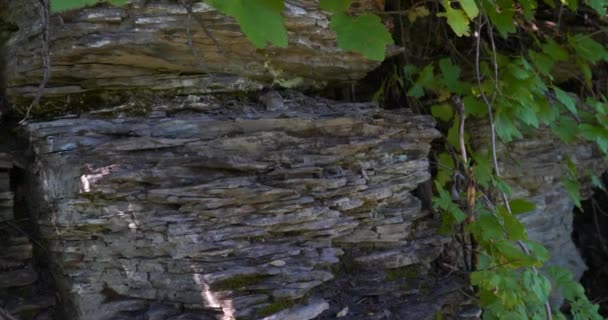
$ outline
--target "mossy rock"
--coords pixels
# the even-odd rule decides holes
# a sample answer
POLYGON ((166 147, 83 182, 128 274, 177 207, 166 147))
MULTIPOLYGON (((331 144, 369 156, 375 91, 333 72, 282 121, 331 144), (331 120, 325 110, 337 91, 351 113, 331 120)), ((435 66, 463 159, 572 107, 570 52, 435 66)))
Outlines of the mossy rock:
POLYGON ((234 277, 219 281, 213 284, 212 287, 216 290, 235 290, 258 284, 269 277, 266 275, 240 275, 234 277))
POLYGON ((419 277, 421 273, 418 267, 414 265, 408 266, 386 270, 386 279, 390 281, 403 280, 411 279, 419 277))
POLYGON ((294 300, 284 299, 277 299, 270 303, 271 304, 260 309, 256 311, 256 316, 261 317, 265 317, 274 314, 283 310, 288 309, 294 307, 297 303, 298 302, 294 300))

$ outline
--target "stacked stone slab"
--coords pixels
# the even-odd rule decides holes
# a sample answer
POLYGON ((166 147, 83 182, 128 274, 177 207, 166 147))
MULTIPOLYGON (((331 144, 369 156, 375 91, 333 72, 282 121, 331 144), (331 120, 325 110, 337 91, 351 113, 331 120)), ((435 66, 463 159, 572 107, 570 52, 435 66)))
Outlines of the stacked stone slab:
MULTIPOLYGON (((24 223, 15 219, 14 210, 14 195, 10 188, 10 175, 9 171, 13 166, 11 156, 5 153, 0 153, 0 306, 3 312, 7 312, 22 319, 49 319, 50 314, 47 310, 54 305, 54 297, 41 289, 38 273, 33 264, 33 244, 29 236, 22 228, 24 223)), ((4 317, 0 313, 0 318, 4 317)))
POLYGON ((330 270, 347 250, 358 263, 380 270, 415 265, 426 265, 440 254, 444 239, 436 235, 436 225, 411 192, 429 177, 427 156, 431 142, 438 134, 430 117, 412 115, 405 110, 387 111, 370 104, 347 104, 295 95, 285 99, 282 111, 271 111, 259 104, 234 105, 192 97, 182 101, 162 104, 161 119, 155 111, 151 117, 110 119, 95 116, 28 124, 27 128, 40 170, 38 185, 50 208, 39 220, 42 237, 49 243, 55 274, 73 320, 134 319, 134 314, 152 319, 258 319, 284 302, 283 310, 268 319, 312 319, 329 307, 314 289, 340 278, 330 270), (187 109, 190 104, 205 105, 212 111, 184 114, 170 111, 187 109))
MULTIPOLYGON (((51 63, 51 76, 44 92, 43 105, 52 97, 60 98, 62 106, 68 104, 84 106, 82 93, 96 95, 95 101, 115 99, 122 90, 169 90, 173 93, 198 93, 247 91, 260 89, 264 85, 279 85, 289 87, 323 87, 329 82, 335 83, 359 79, 379 64, 357 54, 344 52, 337 48, 335 34, 329 27, 328 13, 321 11, 317 0, 287 0, 284 15, 290 43, 286 48, 272 46, 262 49, 255 48, 240 30, 235 20, 218 12, 204 2, 194 1, 190 15, 187 8, 178 1, 135 1, 124 7, 100 6, 53 15, 50 21, 51 35, 50 47, 51 63), (109 90, 115 93, 109 95, 99 90, 109 90)), ((18 1, 2 0, 0 4, 0 20, 17 30, 7 43, 6 58, 7 95, 12 102, 20 102, 19 98, 33 97, 42 78, 42 37, 43 25, 40 15, 40 2, 35 0, 18 1)), ((59 108, 57 104, 46 108, 59 108)))

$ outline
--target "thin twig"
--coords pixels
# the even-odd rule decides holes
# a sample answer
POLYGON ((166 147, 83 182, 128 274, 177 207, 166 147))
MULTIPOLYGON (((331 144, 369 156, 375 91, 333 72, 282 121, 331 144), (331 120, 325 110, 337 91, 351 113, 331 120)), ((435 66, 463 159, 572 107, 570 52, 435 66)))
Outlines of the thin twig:
MULTIPOLYGON (((500 171, 498 163, 496 141, 496 133, 492 105, 497 94, 498 80, 498 67, 496 59, 496 50, 492 34, 490 31, 490 37, 494 58, 493 64, 495 74, 494 79, 494 84, 495 88, 491 102, 483 91, 483 87, 481 83, 480 66, 480 43, 482 27, 481 20, 484 14, 480 14, 477 31, 476 52, 476 58, 475 67, 478 86, 483 100, 486 104, 488 111, 488 116, 490 124, 492 153, 492 159, 494 172, 497 177, 501 177, 500 171)), ((509 204, 508 198, 505 192, 500 191, 505 207, 509 214, 513 214, 509 204)), ((544 305, 547 316, 547 320, 552 320, 552 308, 547 300, 544 305)), ((530 251, 523 241, 519 240, 517 243, 527 255, 530 255, 530 251)), ((533 266, 532 269, 535 274, 539 274, 537 268, 533 266)), ((487 28, 492 28, 490 23, 487 28)))
POLYGON ((50 35, 50 15, 49 0, 39 0, 41 5, 40 16, 41 14, 42 36, 42 46, 41 51, 43 66, 43 77, 39 85, 34 99, 28 107, 25 116, 19 123, 21 125, 25 123, 29 117, 32 109, 35 107, 39 106, 43 91, 50 77, 51 69, 51 62, 49 49, 50 35))
POLYGON ((182 0, 182 5, 186 8, 189 18, 192 17, 196 20, 203 30, 209 39, 211 39, 214 44, 218 49, 220 53, 224 54, 223 48, 218 41, 208 29, 203 19, 198 16, 193 14, 192 7, 192 0, 186 0, 182 0), (184 2, 188 1, 188 3, 184 2))
POLYGON ((11 315, 8 311, 1 307, 0 308, 0 315, 2 318, 2 320, 18 320, 18 319, 11 315))
POLYGON ((0 221, 0 223, 4 223, 9 227, 14 229, 18 232, 22 233, 25 236, 35 244, 39 246, 43 251, 47 251, 43 244, 41 243, 16 224, 9 220, 2 220, 4 221, 0 221))

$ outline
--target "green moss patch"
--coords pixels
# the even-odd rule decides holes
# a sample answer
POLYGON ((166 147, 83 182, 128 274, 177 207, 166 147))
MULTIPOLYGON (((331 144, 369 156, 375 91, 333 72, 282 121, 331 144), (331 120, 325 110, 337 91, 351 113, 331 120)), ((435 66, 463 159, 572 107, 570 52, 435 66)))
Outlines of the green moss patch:
POLYGON ((240 275, 234 277, 216 282, 211 286, 216 290, 234 290, 258 284, 269 277, 265 275, 240 275))
POLYGON ((260 309, 255 313, 259 317, 265 317, 276 313, 283 310, 293 307, 297 304, 297 301, 293 300, 283 299, 277 299, 274 301, 269 305, 260 309))

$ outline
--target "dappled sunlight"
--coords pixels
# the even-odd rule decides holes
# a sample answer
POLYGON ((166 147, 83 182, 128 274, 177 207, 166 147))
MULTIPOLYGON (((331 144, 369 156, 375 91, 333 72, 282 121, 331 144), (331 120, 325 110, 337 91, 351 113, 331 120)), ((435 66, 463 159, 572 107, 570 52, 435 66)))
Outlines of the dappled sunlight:
POLYGON ((201 297, 202 297, 206 307, 215 308, 222 308, 223 314, 221 320, 234 320, 235 318, 234 314, 235 310, 231 299, 218 299, 215 294, 211 291, 210 287, 204 279, 202 274, 198 273, 194 273, 193 278, 201 290, 201 297))
POLYGON ((103 167, 99 168, 92 170, 94 169, 89 168, 90 173, 81 175, 80 180, 80 192, 82 193, 91 192, 91 185, 94 184, 100 180, 105 176, 109 175, 115 169, 115 165, 110 165, 103 167))

